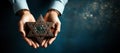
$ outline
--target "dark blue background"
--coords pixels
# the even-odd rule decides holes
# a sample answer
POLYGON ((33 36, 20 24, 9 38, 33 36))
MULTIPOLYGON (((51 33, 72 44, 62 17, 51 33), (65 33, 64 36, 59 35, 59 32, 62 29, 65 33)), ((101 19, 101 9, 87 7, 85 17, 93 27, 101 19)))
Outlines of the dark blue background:
MULTIPOLYGON (((115 53, 119 53, 120 47, 120 1, 118 0, 69 0, 69 1, 66 6, 64 12, 60 18, 62 24, 61 31, 58 36, 56 40, 54 41, 52 45, 51 45, 47 48, 41 48, 35 49, 31 47, 22 39, 20 34, 18 31, 18 25, 19 17, 14 14, 11 4, 6 0, 2 0, 0 3, 1 8, 0 9, 0 50, 1 48, 0 53, 7 53, 111 53, 109 52, 115 53)), ((31 11, 35 17, 38 17, 42 12, 43 16, 47 10, 48 3, 50 3, 51 2, 47 0, 48 2, 37 0, 34 1, 32 0, 27 2, 31 11)))

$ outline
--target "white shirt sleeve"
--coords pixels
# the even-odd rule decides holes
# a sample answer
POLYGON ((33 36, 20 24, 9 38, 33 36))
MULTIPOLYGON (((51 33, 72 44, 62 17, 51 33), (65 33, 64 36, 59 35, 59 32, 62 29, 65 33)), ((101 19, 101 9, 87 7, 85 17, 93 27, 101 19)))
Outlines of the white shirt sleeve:
MULTIPOLYGON (((29 11, 29 8, 27 4, 26 0, 10 0, 11 4, 12 2, 13 8, 15 13, 20 10, 24 9, 28 9, 29 11)), ((50 5, 50 9, 56 9, 57 10, 62 14, 65 6, 68 1, 69 0, 54 0, 51 6, 50 5)))
POLYGON ((57 10, 62 14, 64 10, 65 6, 68 1, 69 0, 54 0, 51 6, 50 5, 50 9, 56 9, 57 10))
POLYGON ((19 11, 20 10, 24 9, 28 9, 29 10, 26 0, 8 0, 12 3, 13 7, 15 13, 19 11))

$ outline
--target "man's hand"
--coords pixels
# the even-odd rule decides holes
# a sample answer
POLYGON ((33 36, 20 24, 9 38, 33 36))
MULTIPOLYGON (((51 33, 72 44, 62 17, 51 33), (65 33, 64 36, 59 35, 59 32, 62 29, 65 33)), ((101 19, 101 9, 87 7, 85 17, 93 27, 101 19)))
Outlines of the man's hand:
POLYGON ((35 20, 32 14, 27 10, 22 10, 24 11, 20 11, 19 14, 21 18, 19 21, 19 30, 24 40, 31 46, 35 48, 39 47, 39 44, 36 42, 26 37, 25 27, 25 23, 28 22, 35 22, 35 20))
MULTIPOLYGON (((19 21, 19 30, 24 40, 31 46, 35 48, 38 48, 39 46, 39 44, 35 41, 34 41, 31 39, 26 37, 25 26, 26 22, 35 22, 36 21, 33 16, 28 10, 23 10, 25 11, 20 11, 19 14, 21 18, 19 21)), ((55 40, 57 36, 60 31, 61 25, 61 23, 58 17, 58 13, 54 11, 50 10, 52 11, 48 11, 44 17, 45 21, 48 22, 53 22, 53 25, 52 30, 55 37, 50 39, 44 39, 42 42, 41 47, 44 47, 45 48, 49 45, 55 40)))
POLYGON ((50 10, 52 11, 48 11, 44 17, 45 21, 48 22, 53 22, 53 28, 52 26, 53 30, 53 33, 55 37, 50 39, 44 39, 42 42, 41 46, 46 48, 46 47, 52 43, 56 38, 59 32, 60 32, 61 24, 61 23, 58 17, 58 13, 54 11, 50 10))

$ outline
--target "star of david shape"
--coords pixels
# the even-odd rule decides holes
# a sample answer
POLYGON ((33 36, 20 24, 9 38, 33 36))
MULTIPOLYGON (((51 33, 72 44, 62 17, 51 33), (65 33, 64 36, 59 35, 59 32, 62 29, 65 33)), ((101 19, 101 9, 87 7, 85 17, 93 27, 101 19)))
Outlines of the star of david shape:
POLYGON ((30 31, 28 32, 27 37, 36 39, 37 41, 37 43, 38 41, 40 45, 41 43, 41 41, 45 38, 53 38, 54 36, 51 30, 51 28, 53 24, 52 22, 45 22, 41 14, 40 16, 36 22, 28 22, 26 23, 30 31))

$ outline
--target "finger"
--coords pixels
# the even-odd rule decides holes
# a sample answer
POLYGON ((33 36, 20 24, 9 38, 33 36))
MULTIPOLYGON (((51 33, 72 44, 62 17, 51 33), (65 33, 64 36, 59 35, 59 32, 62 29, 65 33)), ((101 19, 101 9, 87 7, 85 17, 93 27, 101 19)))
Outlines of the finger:
POLYGON ((47 21, 48 19, 48 13, 44 16, 44 20, 47 21))
POLYGON ((37 47, 39 47, 39 44, 36 42, 37 47))
POLYGON ((44 48, 46 48, 48 45, 49 40, 47 40, 44 44, 44 48))
POLYGON ((19 22, 19 31, 24 38, 26 34, 24 28, 24 24, 21 22, 19 22))
POLYGON ((36 42, 33 42, 36 44, 36 48, 40 47, 38 46, 40 45, 36 42))
POLYGON ((35 48, 39 47, 39 44, 36 42, 35 42, 28 38, 25 38, 26 42, 31 46, 33 46, 35 48), (30 43, 31 44, 29 44, 29 43, 30 43))
POLYGON ((56 25, 56 29, 59 33, 60 32, 61 24, 62 23, 57 23, 56 25))
POLYGON ((25 37, 24 36, 24 40, 31 46, 32 46, 32 44, 31 40, 25 37))
POLYGON ((32 45, 34 48, 38 48, 37 47, 36 43, 31 40, 32 45))
POLYGON ((38 46, 40 45, 36 42, 33 42, 36 44, 36 48, 40 47, 38 46))
POLYGON ((41 46, 43 47, 46 41, 47 40, 43 40, 41 46))
POLYGON ((48 43, 50 44, 48 45, 52 44, 52 42, 57 38, 55 37, 53 38, 51 38, 48 43))
POLYGON ((37 49, 39 47, 39 43, 34 39, 31 39, 36 46, 37 49))
POLYGON ((31 46, 32 46, 31 40, 26 37, 25 38, 26 34, 24 30, 24 24, 21 22, 19 22, 19 30, 24 40, 31 46))
POLYGON ((55 29, 55 24, 52 24, 52 25, 51 29, 55 29))
POLYGON ((54 35, 57 36, 57 35, 60 31, 61 24, 56 24, 54 35))

